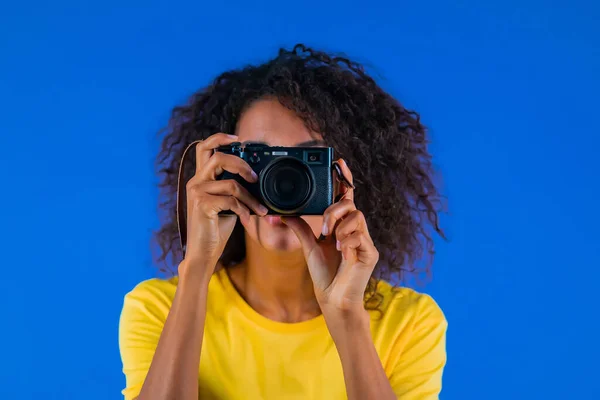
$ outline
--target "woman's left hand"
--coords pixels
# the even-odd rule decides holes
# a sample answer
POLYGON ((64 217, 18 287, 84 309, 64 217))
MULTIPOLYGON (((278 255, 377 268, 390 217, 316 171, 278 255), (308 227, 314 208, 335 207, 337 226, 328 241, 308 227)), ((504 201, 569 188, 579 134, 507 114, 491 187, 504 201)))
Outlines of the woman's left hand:
MULTIPOLYGON (((354 189, 340 185, 341 199, 326 209, 323 215, 323 230, 324 240, 318 240, 307 222, 297 217, 286 217, 282 219, 296 234, 302 245, 304 254, 313 282, 317 300, 326 319, 329 315, 342 316, 346 314, 364 313, 364 293, 375 266, 380 257, 369 234, 365 218, 362 212, 356 209, 354 202, 354 189)), ((342 159, 339 163, 344 177, 352 183, 352 175, 346 163, 342 159)))

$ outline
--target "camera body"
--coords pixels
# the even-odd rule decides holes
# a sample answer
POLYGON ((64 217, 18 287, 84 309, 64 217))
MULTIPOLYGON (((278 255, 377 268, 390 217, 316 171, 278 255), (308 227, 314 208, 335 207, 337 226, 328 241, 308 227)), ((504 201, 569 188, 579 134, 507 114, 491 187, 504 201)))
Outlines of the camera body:
POLYGON ((333 148, 329 147, 288 147, 270 146, 262 144, 248 144, 244 146, 239 143, 234 143, 227 146, 221 146, 216 151, 240 157, 247 162, 258 176, 258 180, 255 184, 248 182, 240 176, 226 171, 217 179, 232 179, 238 182, 266 207, 269 215, 287 215, 291 216, 308 215, 321 215, 333 202, 334 189, 332 176, 333 148))

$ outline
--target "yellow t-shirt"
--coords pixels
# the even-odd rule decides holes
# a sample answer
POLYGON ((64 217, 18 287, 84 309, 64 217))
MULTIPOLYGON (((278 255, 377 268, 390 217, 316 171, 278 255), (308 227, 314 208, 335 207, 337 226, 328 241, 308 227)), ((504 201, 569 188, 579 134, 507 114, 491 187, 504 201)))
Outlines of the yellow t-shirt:
MULTIPOLYGON (((347 399, 341 362, 322 315, 313 319, 298 323, 284 323, 271 320, 259 314, 248 305, 235 289, 223 268, 213 276, 209 284, 206 321, 199 370, 199 399, 240 400, 276 399, 280 400, 347 399)), ((431 297, 406 288, 394 288, 381 281, 378 288, 384 299, 379 311, 370 311, 372 337, 385 371, 397 396, 404 400, 437 399, 441 388, 441 379, 446 360, 445 339, 447 323, 441 310, 431 297)), ((147 373, 175 294, 178 278, 167 280, 153 279, 142 282, 126 295, 120 321, 119 340, 126 386, 122 393, 127 400, 138 396, 147 373)))

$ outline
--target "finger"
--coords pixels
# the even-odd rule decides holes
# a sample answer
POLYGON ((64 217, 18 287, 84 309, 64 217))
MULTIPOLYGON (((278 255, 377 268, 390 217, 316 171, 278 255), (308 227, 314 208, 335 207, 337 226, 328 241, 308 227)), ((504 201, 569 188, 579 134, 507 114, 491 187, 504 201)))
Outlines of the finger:
POLYGON ((282 216, 281 221, 291 228, 298 238, 302 246, 306 261, 308 261, 311 253, 317 245, 317 240, 312 230, 312 229, 304 219, 297 217, 286 217, 282 216))
POLYGON ((323 215, 323 222, 322 235, 327 236, 333 232, 335 227, 337 223, 341 220, 347 215, 357 209, 353 201, 349 199, 345 199, 333 204, 326 209, 323 215))
POLYGON ((223 195, 232 196, 236 198, 257 214, 262 216, 267 214, 268 210, 253 196, 238 182, 234 180, 228 179, 226 180, 205 182, 202 186, 207 194, 216 195, 223 195))
MULTIPOLYGON (((352 174, 348 166, 344 160, 341 158, 337 160, 340 167, 342 174, 349 183, 354 184, 352 174)), ((342 183, 340 183, 339 187, 340 193, 343 199, 347 199, 354 200, 354 189, 342 183)))
POLYGON ((343 240, 354 232, 359 231, 366 233, 367 237, 371 238, 368 235, 368 231, 365 218, 363 213, 357 210, 355 210, 348 214, 344 220, 339 223, 335 230, 335 236, 338 241, 342 241, 343 240))
POLYGON ((305 259, 307 263, 313 284, 324 291, 330 284, 333 277, 326 266, 323 254, 319 247, 317 240, 312 230, 306 221, 298 217, 283 217, 282 215, 281 220, 293 230, 301 243, 305 259))
POLYGON ((200 142, 196 146, 196 173, 200 173, 203 169, 204 165, 208 162, 212 155, 215 149, 221 146, 226 145, 233 143, 238 140, 238 136, 234 135, 230 135, 223 133, 217 133, 210 136, 206 139, 200 142))
POLYGON ((215 152, 210 158, 200 173, 199 171, 200 180, 205 181, 210 181, 214 180, 225 171, 242 176, 246 181, 254 183, 258 181, 258 177, 247 162, 236 156, 219 152, 215 152))
POLYGON ((346 260, 351 260, 355 258, 360 261, 366 264, 370 264, 370 261, 376 258, 377 251, 372 243, 371 243, 369 238, 361 231, 355 231, 344 239, 336 242, 336 246, 341 253, 343 258, 346 260))
POLYGON ((241 201, 236 198, 232 196, 206 195, 205 199, 204 197, 205 202, 204 206, 210 214, 215 215, 222 211, 230 210, 240 217, 240 220, 245 223, 249 220, 250 216, 250 211, 241 201))

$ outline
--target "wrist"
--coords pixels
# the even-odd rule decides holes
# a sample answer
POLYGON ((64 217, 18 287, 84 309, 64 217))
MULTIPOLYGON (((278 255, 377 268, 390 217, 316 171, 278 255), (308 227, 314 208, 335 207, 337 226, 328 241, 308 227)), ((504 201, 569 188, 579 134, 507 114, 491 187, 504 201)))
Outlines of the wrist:
POLYGON ((346 343, 348 338, 355 338, 358 336, 370 336, 370 315, 363 307, 355 310, 346 310, 334 312, 323 312, 327 325, 334 342, 338 345, 346 343))
POLYGON ((208 299, 208 281, 197 279, 188 279, 180 277, 177 286, 175 300, 173 301, 179 304, 186 304, 192 307, 195 313, 196 312, 204 310, 208 299))
POLYGON ((214 271, 214 266, 210 266, 200 260, 185 259, 178 265, 179 286, 192 288, 196 290, 200 289, 207 288, 210 280, 214 271))

